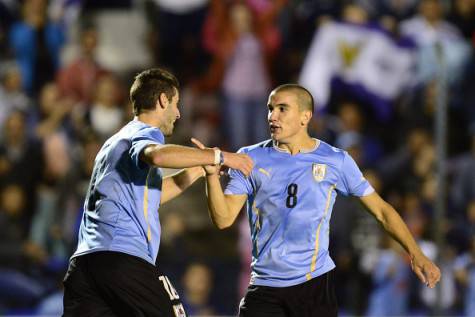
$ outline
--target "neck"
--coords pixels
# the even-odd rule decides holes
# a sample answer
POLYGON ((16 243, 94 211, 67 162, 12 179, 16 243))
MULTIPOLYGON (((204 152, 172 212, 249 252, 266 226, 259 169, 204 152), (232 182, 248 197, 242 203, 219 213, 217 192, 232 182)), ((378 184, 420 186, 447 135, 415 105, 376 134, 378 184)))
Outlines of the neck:
POLYGON ((160 128, 162 124, 162 123, 159 117, 153 112, 144 112, 134 117, 135 120, 138 120, 148 125, 153 127, 160 128))
POLYGON ((275 145, 280 149, 284 150, 294 155, 299 153, 313 150, 319 143, 319 141, 312 138, 308 135, 305 135, 293 141, 288 142, 282 141, 275 141, 275 145))

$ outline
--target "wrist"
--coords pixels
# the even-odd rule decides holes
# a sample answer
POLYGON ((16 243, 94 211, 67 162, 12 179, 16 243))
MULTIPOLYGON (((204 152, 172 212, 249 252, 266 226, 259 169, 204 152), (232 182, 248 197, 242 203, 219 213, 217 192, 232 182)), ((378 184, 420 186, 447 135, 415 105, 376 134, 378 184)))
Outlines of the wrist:
POLYGON ((206 171, 205 174, 205 178, 219 177, 219 172, 210 172, 206 171))
POLYGON ((220 165, 224 165, 228 160, 229 158, 229 152, 222 151, 221 153, 222 155, 222 164, 220 165))
POLYGON ((224 154, 220 149, 216 148, 214 150, 214 166, 219 165, 219 166, 224 164, 224 154))
POLYGON ((414 260, 418 258, 425 257, 424 252, 423 254, 422 250, 415 250, 417 251, 409 252, 409 257, 412 259, 410 260, 414 260))
POLYGON ((220 166, 224 164, 224 152, 220 151, 220 162, 219 164, 220 166))

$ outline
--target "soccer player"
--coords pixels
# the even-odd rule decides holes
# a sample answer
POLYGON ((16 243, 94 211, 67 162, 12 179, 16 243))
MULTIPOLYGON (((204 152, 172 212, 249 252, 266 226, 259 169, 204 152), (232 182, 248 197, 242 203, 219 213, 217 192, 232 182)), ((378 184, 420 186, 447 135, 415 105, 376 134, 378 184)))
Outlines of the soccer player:
MULTIPOLYGON (((422 252, 398 213, 378 195, 363 176, 353 159, 344 151, 309 136, 307 128, 313 112, 313 97, 304 87, 293 84, 287 84, 278 87, 271 92, 268 101, 268 117, 271 139, 258 144, 242 148, 239 152, 247 154, 254 160, 254 166, 249 177, 236 170, 230 169, 230 180, 223 194, 219 180, 219 169, 211 166, 205 166, 209 212, 214 224, 221 229, 231 226, 246 201, 252 241, 252 273, 247 293, 241 302, 239 316, 246 317, 290 317, 337 316, 337 304, 335 299, 333 270, 335 265, 329 255, 329 227, 332 210, 337 194, 356 196, 389 234, 399 242, 410 255, 412 268, 422 282, 432 288, 440 280, 440 270, 422 252)), ((195 140, 197 146, 204 149, 204 145, 195 140)))
POLYGON ((175 145, 164 145, 164 137, 172 134, 175 120, 180 119, 178 83, 173 75, 161 69, 149 69, 136 76, 130 92, 135 118, 104 143, 97 156, 84 206, 84 212, 80 228, 77 251, 73 254, 64 282, 64 316, 142 316, 179 317, 186 316, 176 291, 167 277, 161 273, 155 264, 160 240, 159 206, 180 194, 204 173, 202 165, 211 164, 222 164, 248 175, 252 168, 252 161, 247 155, 223 152, 216 148, 203 150, 175 145), (160 167, 169 168, 187 168, 173 176, 163 177, 160 167))

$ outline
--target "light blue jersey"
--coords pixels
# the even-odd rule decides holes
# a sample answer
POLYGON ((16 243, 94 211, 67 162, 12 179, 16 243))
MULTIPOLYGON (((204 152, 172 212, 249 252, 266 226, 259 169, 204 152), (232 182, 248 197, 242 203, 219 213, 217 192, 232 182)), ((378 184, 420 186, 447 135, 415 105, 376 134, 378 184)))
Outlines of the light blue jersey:
POLYGON ((161 131, 138 120, 130 122, 104 143, 95 160, 95 164, 84 206, 84 212, 80 228, 77 249, 73 257, 98 251, 115 251, 125 253, 142 258, 154 265, 158 253, 161 231, 158 212, 161 197, 162 173, 159 168, 152 167, 141 161, 139 157, 141 152, 147 145, 154 144, 160 145, 164 144, 164 137, 161 131))
POLYGON ((329 224, 333 206, 338 192, 344 195, 366 196, 374 191, 348 153, 320 141, 318 147, 310 151, 293 155, 274 146, 273 141, 269 140, 258 144, 243 148, 239 152, 248 154, 253 160, 255 165, 250 176, 246 178, 240 171, 230 170, 231 177, 224 194, 248 195, 247 210, 251 230, 252 248, 252 263, 251 284, 278 287, 284 287, 299 284, 332 270, 335 265, 328 253, 329 239, 329 224))

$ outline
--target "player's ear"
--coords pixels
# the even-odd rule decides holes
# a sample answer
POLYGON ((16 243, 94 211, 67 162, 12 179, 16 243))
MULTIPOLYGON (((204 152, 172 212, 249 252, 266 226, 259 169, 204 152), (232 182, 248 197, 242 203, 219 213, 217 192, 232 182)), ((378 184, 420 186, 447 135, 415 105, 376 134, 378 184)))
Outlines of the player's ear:
POLYGON ((301 126, 307 126, 309 123, 312 117, 312 112, 310 111, 304 111, 302 112, 301 121, 301 126))
POLYGON ((158 99, 160 106, 160 107, 164 109, 168 107, 169 101, 165 93, 161 93, 158 99))

